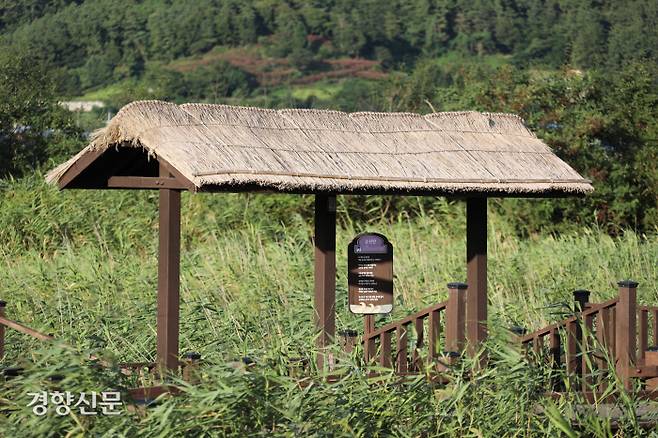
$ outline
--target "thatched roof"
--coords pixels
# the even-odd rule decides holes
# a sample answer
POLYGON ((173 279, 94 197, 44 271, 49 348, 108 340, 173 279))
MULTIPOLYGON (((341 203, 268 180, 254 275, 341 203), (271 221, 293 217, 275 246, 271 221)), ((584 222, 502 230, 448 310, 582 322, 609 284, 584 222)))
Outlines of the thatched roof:
MULTIPOLYGON (((152 158, 164 160, 198 190, 226 191, 256 189, 290 192, 471 194, 555 196, 577 195, 592 191, 590 183, 554 154, 549 147, 524 126, 523 121, 515 115, 471 112, 442 112, 424 116, 410 113, 345 113, 336 111, 287 109, 277 110, 204 104, 177 105, 159 101, 138 101, 125 106, 84 150, 49 173, 46 179, 59 184, 66 172, 79 172, 86 154, 99 155, 99 151, 138 149, 152 158)), ((121 168, 121 162, 113 164, 115 170, 121 168)))

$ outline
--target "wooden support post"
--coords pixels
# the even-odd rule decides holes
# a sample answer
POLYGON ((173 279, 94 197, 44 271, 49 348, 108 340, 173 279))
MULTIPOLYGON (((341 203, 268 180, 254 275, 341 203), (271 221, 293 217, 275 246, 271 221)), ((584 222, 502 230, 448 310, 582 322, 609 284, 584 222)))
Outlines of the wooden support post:
MULTIPOLYGON (((0 324, 0 358, 1 360, 4 356, 5 346, 5 329, 4 325, 0 324)), ((6 302, 2 300, 0 300, 0 317, 4 317, 5 315, 6 306, 6 302)))
POLYGON ((335 287, 336 265, 335 255, 336 225, 336 199, 335 195, 317 194, 315 198, 315 268, 314 272, 315 288, 315 320, 318 333, 317 344, 318 349, 317 364, 319 370, 323 370, 326 364, 331 368, 329 357, 324 350, 332 343, 335 333, 335 287))
POLYGON ((469 355, 474 358, 487 336, 486 324, 487 320, 487 198, 468 198, 467 203, 467 279, 468 288, 466 325, 469 355))
POLYGON ((461 354, 464 346, 465 335, 466 295, 471 295, 466 293, 467 289, 467 285, 463 283, 448 283, 448 289, 449 289, 446 319, 446 345, 445 349, 447 353, 452 353, 461 354))
MULTIPOLYGON (((158 276, 157 319, 157 361, 161 371, 176 371, 179 365, 178 349, 179 345, 179 317, 180 257, 180 221, 181 199, 180 189, 159 189, 159 253, 158 276)), ((169 172, 160 165, 160 177, 169 177, 169 172)))
POLYGON ((619 290, 619 300, 617 305, 616 320, 616 367, 617 373, 626 389, 628 390, 632 389, 633 385, 630 375, 631 368, 636 364, 636 296, 638 283, 630 280, 618 282, 619 290))

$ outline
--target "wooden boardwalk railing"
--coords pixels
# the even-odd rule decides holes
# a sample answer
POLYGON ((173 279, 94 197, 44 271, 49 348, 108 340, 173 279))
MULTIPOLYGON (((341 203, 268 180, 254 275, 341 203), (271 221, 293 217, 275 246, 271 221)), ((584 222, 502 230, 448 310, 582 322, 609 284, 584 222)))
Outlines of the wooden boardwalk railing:
MULTIPOLYGON (((658 353, 648 352, 650 328, 654 344, 658 344, 658 307, 637 306, 637 283, 632 281, 619 281, 619 297, 600 303, 588 303, 580 297, 579 304, 575 306, 575 315, 519 338, 527 352, 532 351, 535 359, 541 361, 548 360, 555 372, 564 371, 575 386, 580 386, 582 392, 603 391, 610 380, 609 365, 613 366, 625 389, 633 389, 633 378, 649 379, 647 389, 652 385, 651 378, 658 377, 658 353), (651 315, 652 326, 649 325, 649 315, 651 315)), ((553 391, 563 390, 558 372, 553 382, 553 391)))
POLYGON ((10 328, 27 335, 43 341, 54 340, 53 336, 45 334, 24 325, 20 323, 6 318, 5 314, 7 302, 0 300, 0 358, 4 357, 5 349, 5 328, 10 328))
MULTIPOLYGON (((42 341, 51 341, 56 339, 52 335, 48 335, 40 332, 15 321, 6 318, 5 314, 7 302, 0 300, 0 360, 5 356, 5 329, 10 328, 17 331, 42 341)), ((179 363, 183 379, 191 383, 197 381, 196 372, 198 368, 201 356, 197 353, 192 352, 186 354, 183 359, 179 363)), ((135 362, 133 363, 119 363, 117 365, 121 373, 125 375, 131 375, 136 373, 143 374, 144 369, 149 373, 156 371, 157 364, 152 362, 135 362)), ((168 391, 164 386, 160 386, 145 388, 138 388, 130 390, 131 394, 160 394, 164 387, 168 391)), ((113 365, 93 355, 88 358, 105 367, 112 367, 113 365)), ((140 398, 135 395, 135 399, 140 398)))
POLYGON ((448 300, 431 306, 409 316, 376 329, 367 322, 363 340, 365 360, 367 364, 376 363, 382 367, 393 368, 401 375, 423 372, 426 364, 435 364, 439 372, 461 355, 465 342, 465 310, 467 284, 462 283, 448 283, 448 300))

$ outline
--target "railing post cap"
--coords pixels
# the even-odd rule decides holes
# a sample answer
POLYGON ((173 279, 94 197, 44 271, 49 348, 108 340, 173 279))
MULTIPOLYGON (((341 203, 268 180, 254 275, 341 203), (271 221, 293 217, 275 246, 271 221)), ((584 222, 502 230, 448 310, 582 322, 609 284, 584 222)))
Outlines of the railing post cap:
POLYGON ((187 352, 186 354, 185 352, 184 358, 188 360, 198 360, 201 358, 201 354, 197 352, 187 352))
POLYGON ((2 300, 0 300, 0 307, 6 307, 7 303, 6 301, 2 300))
POLYGON ((468 288, 468 286, 466 283, 458 282, 450 282, 452 283, 448 283, 447 287, 450 289, 464 290, 468 288))
POLYGON ((582 296, 589 297, 589 295, 592 293, 588 290, 584 289, 577 289, 573 291, 573 293, 574 297, 578 297, 582 296))
POLYGON ((355 330, 350 329, 346 329, 338 332, 339 336, 348 337, 356 337, 358 334, 359 333, 355 330))
POLYGON ((636 287, 640 284, 638 282, 631 280, 622 280, 617 283, 619 287, 630 288, 638 288, 636 287))

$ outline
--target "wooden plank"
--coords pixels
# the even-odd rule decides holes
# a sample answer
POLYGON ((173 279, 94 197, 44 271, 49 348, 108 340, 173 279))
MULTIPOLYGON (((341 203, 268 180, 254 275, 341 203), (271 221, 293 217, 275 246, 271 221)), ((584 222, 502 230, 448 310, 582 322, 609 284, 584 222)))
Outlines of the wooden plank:
POLYGON ((654 309, 653 311, 652 309, 652 322, 653 324, 652 329, 653 327, 652 334, 653 346, 658 346, 658 309, 654 309))
POLYGON ((160 189, 164 188, 182 190, 187 190, 187 186, 176 179, 171 177, 151 177, 129 176, 113 176, 108 179, 107 186, 111 188, 142 189, 160 189))
MULTIPOLYGON (((159 196, 159 252, 158 275, 157 322, 157 361, 162 371, 166 369, 172 371, 177 369, 179 364, 178 350, 179 346, 179 309, 180 301, 179 297, 180 281, 180 231, 181 197, 179 190, 167 189, 160 189, 159 196)), ((161 167, 160 172, 163 177, 168 177, 168 171, 161 167)))
POLYGON ((487 197, 469 198, 467 202, 467 283, 469 288, 467 302, 467 334, 469 354, 472 358, 476 355, 487 335, 486 323, 487 319, 487 197))
POLYGON ((610 349, 611 359, 614 361, 617 356, 617 308, 613 307, 610 311, 610 323, 608 326, 608 338, 610 341, 610 349))
POLYGON ((613 357, 610 348, 610 332, 609 327, 611 322, 610 319, 610 309, 601 309, 597 316, 596 331, 597 339, 602 351, 603 356, 597 359, 597 366, 600 372, 599 387, 600 390, 604 390, 607 386, 608 357, 613 357))
POLYGON ((635 366, 636 360, 636 290, 638 283, 631 281, 622 281, 618 283, 619 289, 619 302, 616 307, 616 363, 617 373, 626 389, 631 390, 633 386, 630 376, 631 369, 635 366))
POLYGON ((556 328, 550 331, 549 340, 551 360, 551 367, 554 373, 553 379, 553 389, 558 391, 561 387, 561 381, 559 373, 561 366, 561 342, 559 330, 556 328))
POLYGON ((639 363, 644 363, 645 353, 648 348, 648 310, 640 310, 639 313, 639 358, 638 356, 639 363))
POLYGON ((325 359, 324 351, 332 344, 335 333, 335 293, 336 271, 335 249, 336 241, 336 199, 335 195, 319 194, 315 196, 315 222, 314 226, 315 236, 314 242, 315 248, 314 278, 315 314, 316 329, 318 333, 317 342, 319 353, 317 357, 317 366, 321 371, 328 363, 325 359))
POLYGON ((417 317, 414 323, 414 327, 416 332, 416 340, 415 347, 413 353, 413 368, 416 372, 422 369, 422 358, 421 351, 423 347, 424 339, 424 317, 417 317))
POLYGON ((380 343, 380 355, 379 360, 380 366, 390 368, 392 367, 392 360, 391 356, 392 352, 391 345, 391 332, 385 332, 379 335, 380 343))
POLYGON ((593 335, 593 331, 594 315, 589 314, 589 315, 584 316, 583 327, 581 353, 582 391, 589 391, 593 383, 592 378, 593 371, 592 364, 593 358, 591 354, 591 344, 590 340, 593 335))
POLYGON ((429 338, 428 342, 429 348, 428 360, 431 361, 435 360, 439 354, 439 345, 441 328, 440 325, 440 310, 436 310, 429 313, 429 328, 428 326, 429 333, 429 338))
POLYGON ((408 338, 407 332, 408 332, 406 325, 399 325, 396 331, 397 336, 396 355, 396 368, 397 372, 402 373, 407 372, 408 370, 407 350, 408 338))
POLYGON ((567 324, 566 333, 567 340, 566 347, 566 357, 565 361, 567 366, 567 373, 572 376, 576 375, 578 369, 579 359, 577 355, 578 351, 577 342, 577 329, 576 331, 577 321, 571 321, 567 324))

